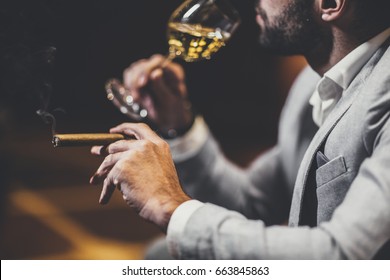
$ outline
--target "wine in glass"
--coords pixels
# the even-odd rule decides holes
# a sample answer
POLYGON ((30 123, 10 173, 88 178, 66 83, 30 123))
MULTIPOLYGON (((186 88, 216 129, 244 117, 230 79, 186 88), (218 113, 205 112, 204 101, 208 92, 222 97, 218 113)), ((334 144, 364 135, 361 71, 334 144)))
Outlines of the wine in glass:
MULTIPOLYGON (((180 58, 187 62, 191 62, 210 59, 220 48, 224 46, 238 26, 240 22, 240 18, 238 13, 230 4, 227 0, 187 0, 180 5, 172 14, 168 22, 167 31, 167 38, 169 47, 169 51, 161 67, 165 67, 169 62, 176 58, 180 58)), ((147 111, 134 101, 129 90, 124 87, 118 79, 111 79, 106 84, 107 98, 113 102, 120 110, 123 113, 137 120, 141 120, 147 116, 147 111)))

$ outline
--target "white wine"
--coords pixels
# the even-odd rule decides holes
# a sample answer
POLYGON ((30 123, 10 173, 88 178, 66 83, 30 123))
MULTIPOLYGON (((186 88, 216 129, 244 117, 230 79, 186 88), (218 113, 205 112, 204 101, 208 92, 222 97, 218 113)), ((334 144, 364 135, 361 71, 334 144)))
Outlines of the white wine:
MULTIPOLYGON (((231 37, 240 23, 240 17, 237 11, 230 5, 228 0, 185 0, 171 15, 168 22, 167 31, 167 38, 169 45, 169 52, 159 67, 163 68, 168 65, 174 58, 178 57, 187 62, 191 62, 208 59, 222 47, 231 37)), ((115 79, 110 79, 106 84, 106 88, 107 98, 113 102, 123 114, 125 114, 136 120, 143 121, 148 115, 148 111, 135 101, 131 95, 131 91, 125 89, 121 82, 115 79)))
POLYGON ((230 33, 224 32, 218 28, 215 29, 211 28, 207 28, 200 25, 189 24, 173 22, 168 23, 168 36, 169 52, 171 57, 181 57, 187 62, 191 62, 204 59, 208 59, 221 48, 230 37, 230 33))

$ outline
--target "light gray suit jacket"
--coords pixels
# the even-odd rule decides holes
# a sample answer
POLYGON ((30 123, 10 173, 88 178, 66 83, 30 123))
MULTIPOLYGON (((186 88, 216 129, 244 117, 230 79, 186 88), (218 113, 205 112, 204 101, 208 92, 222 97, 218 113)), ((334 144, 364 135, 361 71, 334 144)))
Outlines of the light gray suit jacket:
POLYGON ((312 121, 312 109, 308 101, 319 79, 318 75, 308 68, 303 71, 292 88, 282 114, 279 129, 279 139, 277 145, 254 161, 249 170, 242 170, 227 161, 211 135, 198 154, 186 161, 177 163, 177 167, 183 186, 191 196, 207 203, 191 216, 180 239, 179 244, 180 258, 197 259, 367 259, 378 257, 390 258, 390 172, 390 42, 386 42, 360 71, 319 130, 312 121), (277 225, 289 216, 289 226, 277 225))

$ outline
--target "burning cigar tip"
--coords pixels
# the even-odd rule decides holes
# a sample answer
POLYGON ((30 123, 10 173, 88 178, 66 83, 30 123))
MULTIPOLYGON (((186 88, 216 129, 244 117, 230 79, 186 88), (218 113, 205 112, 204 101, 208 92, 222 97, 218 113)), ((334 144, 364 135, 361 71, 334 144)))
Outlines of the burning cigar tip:
POLYGON ((80 134, 55 134, 52 139, 52 143, 54 147, 82 146, 105 145, 112 143, 116 141, 125 139, 125 136, 121 134, 101 133, 82 133, 80 134))

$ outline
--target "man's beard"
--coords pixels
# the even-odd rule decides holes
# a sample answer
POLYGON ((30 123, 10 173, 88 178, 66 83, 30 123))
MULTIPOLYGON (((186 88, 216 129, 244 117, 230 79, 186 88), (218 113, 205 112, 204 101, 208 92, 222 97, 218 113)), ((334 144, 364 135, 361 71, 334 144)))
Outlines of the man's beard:
POLYGON ((313 1, 303 0, 297 0, 285 8, 274 23, 270 23, 266 13, 262 8, 258 7, 256 8, 257 12, 263 19, 264 23, 261 29, 259 40, 262 47, 274 53, 282 55, 304 55, 308 53, 318 46, 324 33, 320 25, 316 23, 313 17, 313 1))

